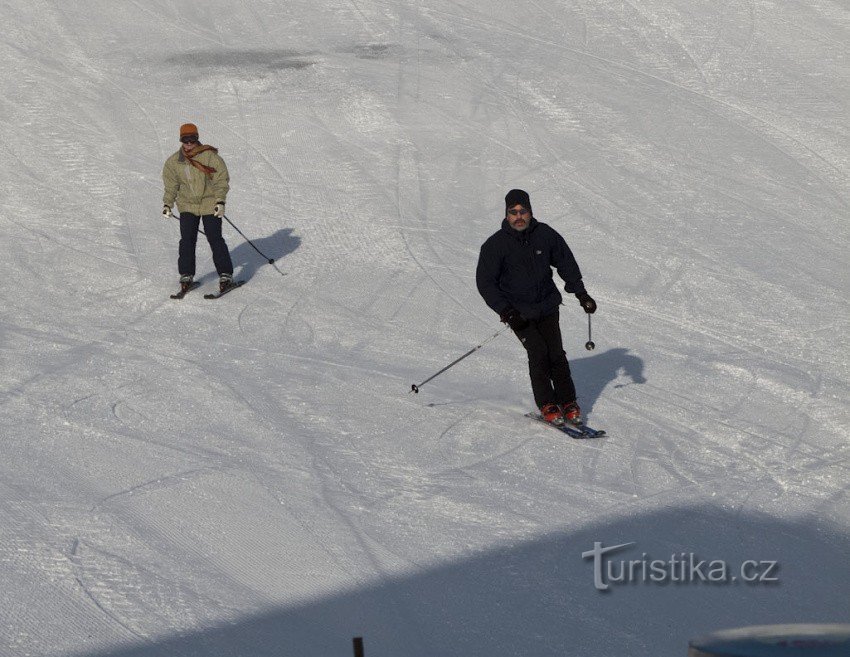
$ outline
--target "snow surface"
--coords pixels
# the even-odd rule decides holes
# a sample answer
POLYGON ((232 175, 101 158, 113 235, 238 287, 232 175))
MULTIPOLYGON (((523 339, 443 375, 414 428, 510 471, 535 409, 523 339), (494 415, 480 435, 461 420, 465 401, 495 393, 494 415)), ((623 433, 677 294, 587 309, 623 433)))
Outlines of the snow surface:
MULTIPOLYGON (((81 657, 349 655, 352 636, 363 636, 368 657, 685 655, 688 638, 726 627, 787 622, 836 622, 848 619, 850 368, 848 141, 850 11, 846 2, 771 0, 291 0, 3 1, 0 39, 2 311, 0 512, 0 654, 81 657), (521 417, 533 405, 522 347, 510 334, 500 337, 413 395, 408 390, 501 327, 473 286, 478 247, 499 226, 507 189, 529 189, 536 216, 564 233, 600 306, 592 328, 597 351, 585 352, 586 318, 574 298, 566 298, 560 319, 584 410, 612 435, 604 441, 575 442, 521 417), (225 233, 245 287, 218 302, 167 299, 176 286, 177 223, 160 218, 161 168, 185 120, 199 124, 202 140, 220 148, 233 176, 227 216, 277 263, 269 265, 227 225, 225 233), (580 555, 594 547, 635 541, 623 559, 693 552, 707 559, 780 561, 778 585, 637 584, 594 590, 592 564, 580 555)), ((199 275, 210 292, 216 277, 206 245, 198 243, 199 275)))

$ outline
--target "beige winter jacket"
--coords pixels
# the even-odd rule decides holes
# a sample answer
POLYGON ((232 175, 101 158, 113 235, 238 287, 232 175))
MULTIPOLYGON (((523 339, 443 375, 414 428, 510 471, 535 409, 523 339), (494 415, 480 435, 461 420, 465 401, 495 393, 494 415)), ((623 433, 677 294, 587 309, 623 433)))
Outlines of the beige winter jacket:
POLYGON ((229 174, 224 160, 214 151, 210 150, 202 152, 194 158, 197 162, 217 170, 209 176, 189 163, 181 148, 167 159, 163 168, 162 175, 164 186, 163 204, 171 208, 176 199, 179 212, 188 212, 198 216, 209 215, 213 213, 216 202, 225 201, 229 186, 229 174))

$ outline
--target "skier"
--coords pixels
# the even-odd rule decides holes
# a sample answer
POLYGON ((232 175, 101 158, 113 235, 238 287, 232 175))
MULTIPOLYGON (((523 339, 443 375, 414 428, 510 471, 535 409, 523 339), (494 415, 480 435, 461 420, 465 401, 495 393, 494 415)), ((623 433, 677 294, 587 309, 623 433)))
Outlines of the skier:
POLYGON ((562 297, 553 280, 552 267, 556 269, 565 283, 565 291, 576 296, 586 313, 595 313, 597 305, 585 290, 581 273, 573 255, 563 237, 550 226, 537 220, 533 215, 528 193, 519 189, 511 189, 506 196, 506 214, 500 230, 487 239, 481 248, 476 273, 476 281, 479 292, 486 302, 515 333, 527 351, 530 376, 535 402, 545 420, 557 425, 582 423, 581 412, 576 400, 576 391, 562 343, 559 321, 559 307, 562 297))
POLYGON ((222 234, 222 219, 224 215, 226 196, 229 189, 229 174, 225 163, 213 146, 200 144, 198 129, 193 123, 185 123, 180 128, 179 135, 182 147, 165 161, 162 173, 164 188, 162 215, 167 218, 172 215, 172 207, 176 200, 179 212, 181 238, 179 244, 178 268, 180 276, 181 296, 193 287, 196 245, 200 222, 202 221, 207 240, 211 248, 214 264, 219 275, 220 291, 224 292, 233 285, 233 267, 229 251, 222 234))

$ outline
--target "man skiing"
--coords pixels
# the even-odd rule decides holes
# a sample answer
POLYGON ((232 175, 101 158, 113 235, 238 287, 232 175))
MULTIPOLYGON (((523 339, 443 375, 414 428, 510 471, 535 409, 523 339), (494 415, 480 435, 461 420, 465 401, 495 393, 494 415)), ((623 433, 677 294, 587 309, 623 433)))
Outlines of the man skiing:
POLYGON ((500 230, 487 239, 481 248, 476 273, 476 281, 479 292, 486 302, 515 333, 527 351, 530 377, 535 401, 545 421, 562 426, 565 421, 575 424, 582 423, 581 412, 576 400, 576 392, 566 355, 563 348, 559 322, 559 307, 562 297, 553 280, 552 267, 556 269, 565 283, 565 291, 576 296, 586 313, 595 313, 597 305, 586 291, 578 265, 564 238, 554 228, 534 218, 528 193, 519 189, 511 189, 506 196, 506 214, 500 230))
POLYGON ((180 127, 179 136, 182 147, 167 159, 162 170, 164 188, 162 216, 169 218, 172 213, 172 207, 176 200, 179 212, 181 238, 179 244, 178 266, 182 295, 192 288, 195 271, 195 255, 199 224, 203 222, 205 235, 212 251, 213 261, 219 275, 220 291, 224 292, 233 285, 233 267, 229 251, 222 234, 222 219, 224 215, 226 196, 229 189, 229 174, 224 161, 213 146, 200 144, 198 129, 194 124, 186 123, 180 127))

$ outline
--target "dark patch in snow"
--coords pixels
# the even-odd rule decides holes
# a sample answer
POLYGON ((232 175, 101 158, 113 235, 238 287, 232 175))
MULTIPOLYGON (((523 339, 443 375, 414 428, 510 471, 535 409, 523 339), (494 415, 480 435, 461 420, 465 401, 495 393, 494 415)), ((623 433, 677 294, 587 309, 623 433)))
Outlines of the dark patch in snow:
POLYGON ((264 69, 273 71, 306 68, 314 64, 314 61, 305 58, 307 53, 287 49, 269 50, 210 50, 193 51, 170 56, 165 61, 171 65, 188 66, 200 69, 264 69))
POLYGON ((357 58, 364 59, 384 59, 397 56, 403 51, 398 44, 376 43, 372 44, 359 45, 345 52, 353 53, 357 58))

